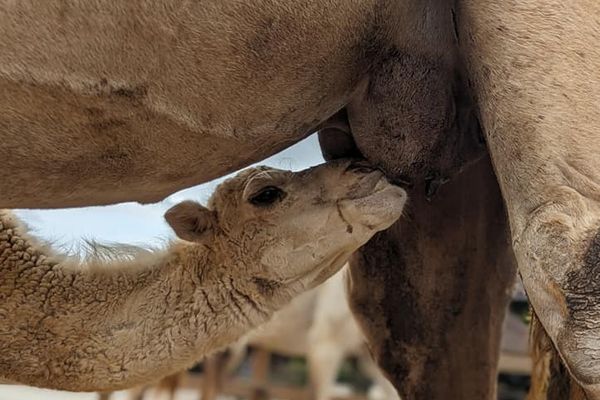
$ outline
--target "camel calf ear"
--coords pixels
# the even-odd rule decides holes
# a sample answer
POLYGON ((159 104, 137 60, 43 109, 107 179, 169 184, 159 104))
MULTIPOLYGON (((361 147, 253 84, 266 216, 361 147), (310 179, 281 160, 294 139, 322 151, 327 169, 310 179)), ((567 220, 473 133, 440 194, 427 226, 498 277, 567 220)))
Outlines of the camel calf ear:
POLYGON ((198 203, 191 201, 184 201, 170 208, 165 214, 164 218, 179 238, 188 241, 199 241, 214 229, 216 225, 216 217, 214 213, 198 203))

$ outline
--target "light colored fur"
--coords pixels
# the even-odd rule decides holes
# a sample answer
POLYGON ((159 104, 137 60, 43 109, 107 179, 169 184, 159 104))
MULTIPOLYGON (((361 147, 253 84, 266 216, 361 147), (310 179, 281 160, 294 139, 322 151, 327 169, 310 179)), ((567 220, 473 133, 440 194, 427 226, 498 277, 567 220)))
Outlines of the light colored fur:
MULTIPOLYGON (((320 128, 328 128, 326 137, 338 139, 332 132, 346 127, 363 156, 382 167, 391 180, 412 180, 418 189, 433 193, 452 174, 484 153, 477 128, 476 110, 469 98, 456 46, 454 2, 435 0, 258 0, 251 3, 229 0, 143 2, 134 0, 119 4, 109 0, 35 1, 0 0, 0 158, 4 169, 11 172, 0 179, 0 208, 57 207, 114 203, 128 200, 154 202, 181 188, 200 183, 255 162, 286 147, 320 128), (329 118, 336 113, 345 116, 341 122, 329 118)), ((488 367, 488 379, 466 378, 474 393, 493 390, 494 369, 488 367)), ((406 370, 423 370, 417 365, 393 367, 397 385, 406 382, 401 375, 406 370)), ((411 356, 400 359, 387 350, 380 353, 400 364, 420 362, 411 356)), ((462 366, 463 358, 452 354, 459 345, 441 355, 462 366)), ((494 350, 479 344, 473 354, 493 354, 494 350)), ((447 386, 444 374, 436 374, 442 382, 438 385, 425 378, 429 386, 447 386)), ((431 347, 431 337, 420 335, 425 347, 431 347)), ((395 318, 379 307, 382 320, 395 318)), ((391 274, 386 265, 373 275, 391 274)), ((370 340, 374 350, 385 344, 370 340)))
POLYGON ((187 202, 174 206, 165 216, 180 236, 196 238, 193 242, 178 241, 159 252, 140 252, 124 259, 118 255, 109 261, 89 260, 79 261, 53 254, 28 237, 10 212, 0 211, 0 377, 9 381, 43 387, 78 391, 113 390, 154 380, 189 366, 205 355, 228 344, 267 319, 294 296, 320 283, 339 269, 353 251, 368 240, 376 231, 386 228, 399 217, 405 198, 405 191, 387 183, 381 173, 361 165, 359 171, 350 162, 338 162, 295 173, 262 167, 244 171, 218 187, 207 208, 187 202), (278 187, 286 194, 268 206, 251 203, 254 193, 266 187, 278 187))
POLYGON ((330 117, 349 104, 354 132, 365 155, 388 168, 374 144, 388 145, 412 167, 408 172, 426 176, 431 153, 435 153, 432 169, 455 163, 455 141, 453 115, 455 91, 453 87, 455 55, 447 5, 438 10, 439 0, 400 2, 389 0, 302 0, 291 2, 260 0, 250 3, 226 0, 172 2, 160 1, 151 6, 139 0, 118 4, 108 0, 47 1, 43 2, 2 0, 0 6, 0 124, 3 140, 0 146, 0 159, 11 172, 0 181, 0 207, 12 208, 77 206, 128 201, 155 202, 182 188, 213 179, 275 153, 322 127, 331 126, 330 117), (380 124, 382 118, 402 130, 404 140, 377 141, 388 133, 388 126, 380 124), (370 86, 378 100, 369 99, 370 86), (407 54, 405 49, 419 49, 407 54))
MULTIPOLYGON (((393 387, 382 374, 368 353, 364 337, 352 315, 346 299, 344 274, 347 268, 343 268, 323 284, 296 297, 287 305, 275 313, 271 319, 243 337, 231 346, 227 363, 220 363, 224 371, 217 373, 215 377, 220 381, 222 376, 234 372, 245 358, 248 346, 256 346, 275 353, 298 357, 307 357, 310 377, 310 381, 316 400, 326 400, 333 397, 332 390, 341 364, 347 356, 357 356, 363 370, 373 381, 375 385, 373 392, 379 390, 384 400, 400 399, 393 387)), ((165 391, 174 394, 173 384, 179 380, 169 376, 155 386, 157 391, 165 391)), ((210 391, 219 394, 220 382, 209 382, 215 388, 210 391)))
POLYGON ((600 399, 600 285, 597 278, 600 262, 600 116, 597 110, 600 99, 600 50, 591 44, 600 41, 599 23, 600 3, 592 0, 580 0, 568 3, 556 0, 535 0, 499 2, 491 0, 467 0, 459 8, 461 45, 479 104, 488 145, 506 204, 511 226, 513 246, 525 288, 540 323, 576 381, 584 387, 590 400, 600 399))
POLYGON ((376 0, 314 0, 290 3, 266 0, 250 3, 215 0, 199 2, 158 2, 152 5, 136 0, 121 4, 109 0, 47 1, 23 1, 1 0, 0 7, 0 130, 2 137, 0 158, 11 173, 0 180, 0 208, 55 207, 112 203, 130 200, 156 202, 177 190, 207 181, 262 159, 301 139, 345 104, 369 64, 361 43, 372 29, 378 10, 376 0))
POLYGON ((571 372, 592 398, 600 400, 600 288, 593 277, 600 262, 593 260, 600 243, 600 156, 599 79, 600 61, 597 0, 524 0, 407 1, 341 0, 256 1, 251 3, 219 0, 196 2, 158 2, 152 7, 137 0, 118 4, 110 0, 72 1, 0 1, 0 160, 6 173, 0 180, 0 207, 57 207, 100 204, 129 200, 156 201, 178 189, 213 178, 280 150, 305 136, 345 106, 348 132, 360 152, 396 179, 407 173, 414 179, 433 174, 426 187, 437 188, 453 168, 473 159, 472 151, 459 149, 470 126, 484 131, 510 219, 514 249, 527 292, 541 322, 571 372), (473 106, 480 120, 460 117, 473 106))

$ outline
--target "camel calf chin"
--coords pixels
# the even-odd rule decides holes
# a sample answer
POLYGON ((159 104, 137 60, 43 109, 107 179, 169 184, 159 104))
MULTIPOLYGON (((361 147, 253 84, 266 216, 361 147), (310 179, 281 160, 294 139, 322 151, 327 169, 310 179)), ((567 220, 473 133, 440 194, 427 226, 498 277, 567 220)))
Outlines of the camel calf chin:
POLYGON ((263 167, 246 170, 219 186, 206 208, 194 202, 180 203, 168 211, 165 218, 182 240, 159 252, 144 252, 110 261, 88 260, 80 263, 50 254, 26 235, 10 212, 0 212, 0 314, 3 321, 0 327, 0 377, 13 382, 48 388, 78 391, 109 391, 149 382, 190 366, 204 355, 223 347, 262 322, 296 295, 320 283, 337 271, 354 251, 378 231, 387 228, 400 216, 406 197, 403 190, 388 183, 381 173, 362 163, 342 161, 295 173, 263 167))

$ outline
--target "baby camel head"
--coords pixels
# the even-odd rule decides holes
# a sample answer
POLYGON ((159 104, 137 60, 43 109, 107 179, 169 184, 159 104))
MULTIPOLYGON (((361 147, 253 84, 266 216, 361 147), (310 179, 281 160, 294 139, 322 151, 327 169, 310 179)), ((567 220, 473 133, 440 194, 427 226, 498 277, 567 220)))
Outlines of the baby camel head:
POLYGON ((249 168, 221 184, 216 190, 207 207, 188 201, 175 205, 164 216, 179 238, 189 241, 205 243, 230 260, 236 267, 246 269, 240 273, 271 286, 296 284, 305 289, 317 285, 337 271, 355 250, 365 243, 377 232, 387 228, 399 218, 406 200, 405 190, 389 183, 380 172, 364 162, 344 160, 332 162, 298 172, 285 171, 267 167, 249 168))

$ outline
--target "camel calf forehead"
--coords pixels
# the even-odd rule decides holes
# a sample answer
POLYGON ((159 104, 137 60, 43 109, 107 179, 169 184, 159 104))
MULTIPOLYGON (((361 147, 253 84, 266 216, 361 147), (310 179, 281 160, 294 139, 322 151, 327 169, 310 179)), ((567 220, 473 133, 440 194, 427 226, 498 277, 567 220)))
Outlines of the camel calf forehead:
MULTIPOLYGON (((350 163, 348 159, 332 161, 320 165, 299 171, 295 171, 283 170, 267 166, 263 166, 251 167, 241 171, 234 176, 226 180, 219 185, 209 200, 208 205, 209 209, 218 209, 226 205, 231 206, 237 204, 244 195, 249 194, 247 190, 253 189, 257 190, 272 184, 273 186, 284 185, 295 178, 298 179, 304 179, 308 182, 321 182, 325 183, 326 178, 334 176, 324 171, 335 172, 339 172, 350 163), (252 183, 252 188, 247 187, 249 183, 252 183)), ((332 185, 332 183, 342 185, 342 183, 332 179, 327 182, 332 185)), ((302 189, 307 188, 303 186, 302 189)))

